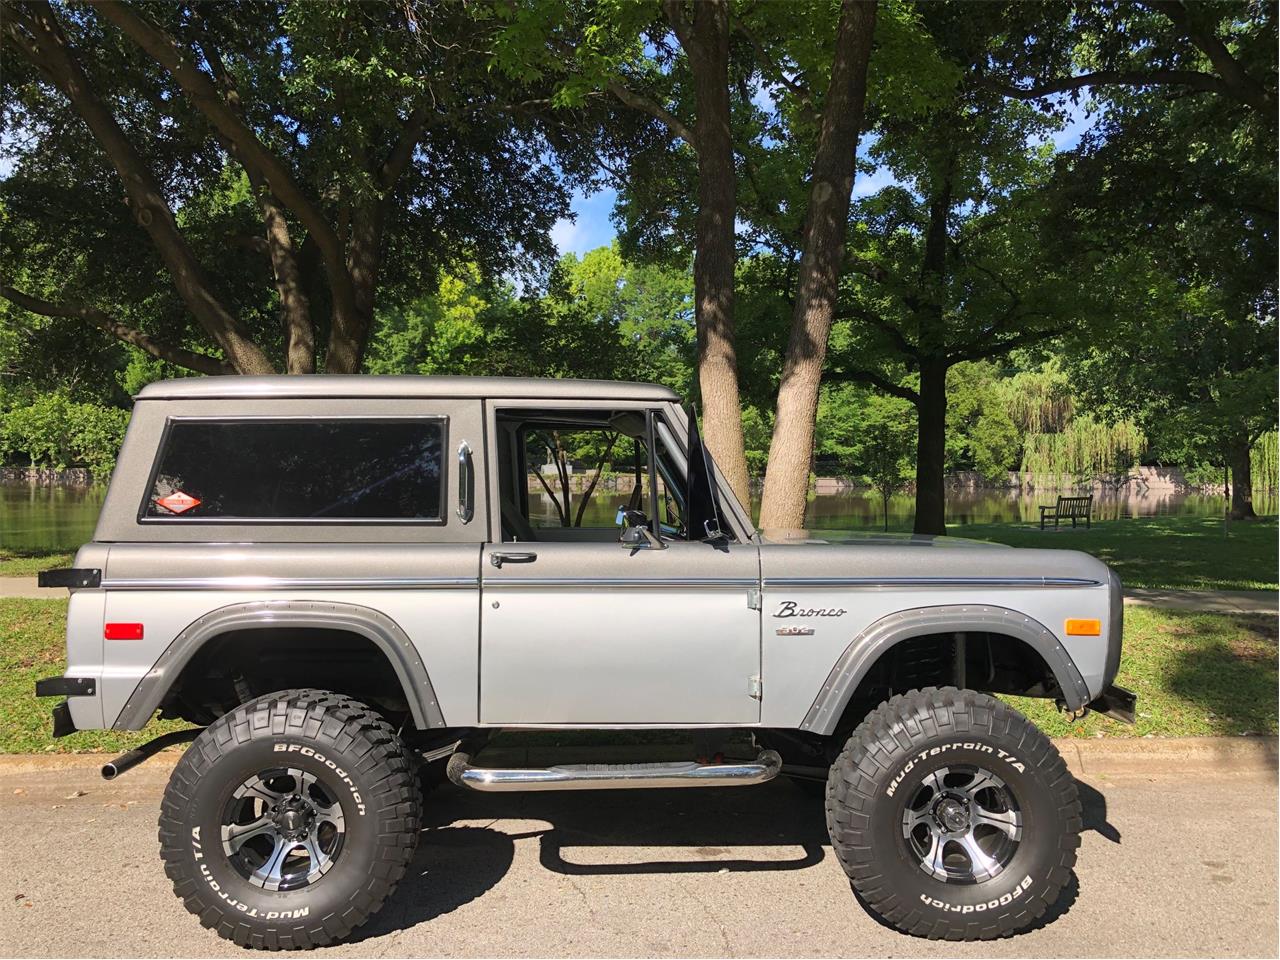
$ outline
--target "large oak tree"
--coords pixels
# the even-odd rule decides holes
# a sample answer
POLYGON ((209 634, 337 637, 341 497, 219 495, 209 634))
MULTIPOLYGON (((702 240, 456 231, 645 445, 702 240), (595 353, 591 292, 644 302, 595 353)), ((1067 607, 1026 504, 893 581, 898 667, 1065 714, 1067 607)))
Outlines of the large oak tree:
POLYGON ((550 261, 549 227, 566 211, 564 182, 574 172, 572 152, 564 151, 559 172, 549 166, 545 129, 519 106, 536 93, 485 73, 492 27, 451 4, 125 3, 109 0, 73 7, 36 0, 5 5, 3 101, 9 169, 4 182, 4 260, 24 268, 0 278, 0 294, 25 310, 92 326, 180 367, 206 373, 359 372, 377 307, 413 297, 443 266, 463 258, 479 261, 491 273, 514 272, 550 261))

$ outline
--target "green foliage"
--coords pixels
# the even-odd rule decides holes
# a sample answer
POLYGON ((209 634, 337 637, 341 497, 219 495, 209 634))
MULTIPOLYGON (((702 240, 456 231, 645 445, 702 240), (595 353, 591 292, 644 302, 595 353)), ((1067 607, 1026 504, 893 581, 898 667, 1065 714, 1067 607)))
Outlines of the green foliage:
POLYGON ((894 398, 873 397, 867 407, 858 439, 859 451, 857 455, 861 479, 881 495, 884 529, 888 530, 888 506, 891 495, 903 485, 914 469, 915 419, 911 405, 894 398))
POLYGON ((691 388, 695 344, 691 280, 686 270, 624 262, 615 246, 590 251, 580 259, 571 253, 559 260, 542 292, 530 290, 518 297, 512 285, 487 283, 476 263, 462 263, 443 272, 433 293, 381 313, 364 369, 373 374, 397 373, 584 377, 661 382, 687 395, 691 388))
POLYGON ((771 419, 762 408, 755 406, 744 406, 742 416, 745 453, 750 477, 754 480, 762 480, 766 471, 769 445, 771 441, 773 427, 771 419))
POLYGON ((1251 471, 1254 491, 1277 491, 1280 487, 1280 446, 1277 431, 1272 431, 1262 435, 1254 445, 1251 451, 1251 471))
MULTIPOLYGON (((237 7, 163 1, 137 6, 132 12, 171 37, 182 58, 223 90, 214 63, 224 64, 246 124, 298 192, 275 190, 291 235, 322 369, 344 263, 360 293, 359 314, 398 309, 437 285, 437 272, 459 261, 479 263, 485 277, 536 277, 555 260, 549 230, 567 212, 570 187, 586 180, 591 145, 560 122, 553 154, 545 119, 516 104, 546 103, 543 93, 488 67, 497 25, 472 5, 290 1, 237 7), (391 161, 401 143, 410 146, 406 169, 393 177, 391 161), (320 255, 329 230, 338 256, 320 255)), ((176 293, 174 268, 122 198, 121 179, 103 144, 91 136, 78 112, 39 69, 7 43, 0 99, 8 133, 0 146, 0 257, 7 265, 4 282, 59 304, 84 303, 167 344, 219 355, 221 346, 176 293)), ((113 113, 124 136, 158 180, 210 294, 280 369, 284 335, 262 209, 247 173, 267 169, 244 150, 232 151, 210 120, 206 101, 189 93, 96 8, 56 3, 52 12, 92 88, 113 113)), ((36 320, 19 310, 43 362, 63 383, 84 381, 85 367, 109 383, 129 350, 77 317, 36 320)))
POLYGON ((61 470, 71 467, 87 467, 97 481, 109 478, 129 420, 129 413, 124 410, 70 400, 64 393, 54 393, 39 398, 27 405, 11 408, 0 414, 0 459, 9 462, 24 460, 34 467, 48 467, 61 470))
POLYGON ((1036 433, 1027 435, 1021 470, 1030 482, 1055 486, 1068 486, 1074 483, 1086 483, 1096 478, 1118 480, 1126 476, 1138 462, 1146 443, 1144 435, 1133 421, 1125 420, 1110 424, 1098 421, 1089 416, 1074 418, 1060 433, 1036 433))

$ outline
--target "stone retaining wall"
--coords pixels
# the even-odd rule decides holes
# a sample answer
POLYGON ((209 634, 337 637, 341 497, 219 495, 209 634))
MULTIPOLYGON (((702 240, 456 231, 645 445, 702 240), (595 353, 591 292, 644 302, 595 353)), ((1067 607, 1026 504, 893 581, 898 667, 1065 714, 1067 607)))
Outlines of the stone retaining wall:
POLYGON ((48 468, 22 467, 0 467, 0 483, 25 483, 39 485, 80 487, 92 484, 92 477, 88 468, 74 468, 63 470, 48 468))

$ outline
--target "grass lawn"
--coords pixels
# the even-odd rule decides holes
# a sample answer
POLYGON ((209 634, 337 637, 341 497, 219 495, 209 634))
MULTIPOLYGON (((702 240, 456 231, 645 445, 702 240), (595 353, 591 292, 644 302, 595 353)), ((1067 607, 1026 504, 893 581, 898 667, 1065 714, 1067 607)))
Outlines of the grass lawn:
POLYGON ((994 541, 1017 547, 1073 549, 1090 553, 1112 566, 1127 587, 1203 590, 1277 590, 1277 523, 1274 517, 1248 522, 1224 523, 1221 519, 1197 517, 1149 517, 1095 522, 1091 529, 1069 527, 1040 531, 1037 524, 980 524, 948 527, 948 532, 955 536, 994 541))
MULTIPOLYGON (((1124 654, 1118 682, 1139 694, 1139 719, 1135 728, 1096 716, 1070 724, 1047 701, 1008 698, 1052 736, 1191 736, 1277 733, 1277 625, 1269 618, 1164 612, 1152 607, 1126 609, 1124 654)), ((84 732, 53 741, 49 712, 56 700, 33 697, 34 680, 63 672, 66 600, 0 599, 0 753, 121 751, 163 732, 185 726, 178 722, 159 723, 140 733, 84 732)))
POLYGON ((121 752, 164 732, 189 726, 176 720, 153 724, 144 731, 125 733, 110 731, 79 732, 57 740, 52 739, 50 712, 58 698, 34 698, 35 680, 61 674, 65 667, 65 636, 66 600, 4 599, 0 601, 0 753, 65 753, 95 751, 121 752))
POLYGON ((0 548, 0 576, 19 577, 31 577, 43 570, 70 567, 74 560, 74 552, 31 553, 10 551, 0 548))
POLYGON ((1138 719, 1133 727, 1094 714, 1072 724, 1046 700, 1006 697, 1050 735, 1057 737, 1132 736, 1203 736, 1277 733, 1277 623, 1272 617, 1162 611, 1157 607, 1127 607, 1125 611, 1124 647, 1117 683, 1138 695, 1138 719))

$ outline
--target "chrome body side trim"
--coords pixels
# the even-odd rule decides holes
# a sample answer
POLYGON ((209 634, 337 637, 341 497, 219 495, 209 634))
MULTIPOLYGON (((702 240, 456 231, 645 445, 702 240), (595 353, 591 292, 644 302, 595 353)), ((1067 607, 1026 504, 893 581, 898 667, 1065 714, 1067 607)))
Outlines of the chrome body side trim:
POLYGON ((482 768, 471 765, 466 753, 455 753, 449 764, 449 776, 455 783, 478 791, 489 792, 657 788, 755 785, 773 779, 781 770, 781 758, 775 751, 765 750, 752 762, 703 765, 696 762, 670 762, 623 764, 566 764, 539 769, 529 768, 482 768))
POLYGON ((101 588, 109 590, 218 590, 369 589, 455 589, 478 588, 479 578, 352 578, 330 579, 308 578, 285 578, 262 576, 232 576, 199 578, 122 578, 101 580, 101 588))
POLYGON ((522 587, 618 588, 636 587, 641 588, 753 588, 759 586, 756 578, 652 578, 638 577, 618 578, 596 577, 523 577, 493 576, 485 579, 483 588, 522 587))
POLYGON ((799 587, 834 588, 894 587, 1094 587, 1102 585, 1101 581, 1086 578, 1046 577, 770 577, 763 582, 766 588, 795 588, 799 587))

